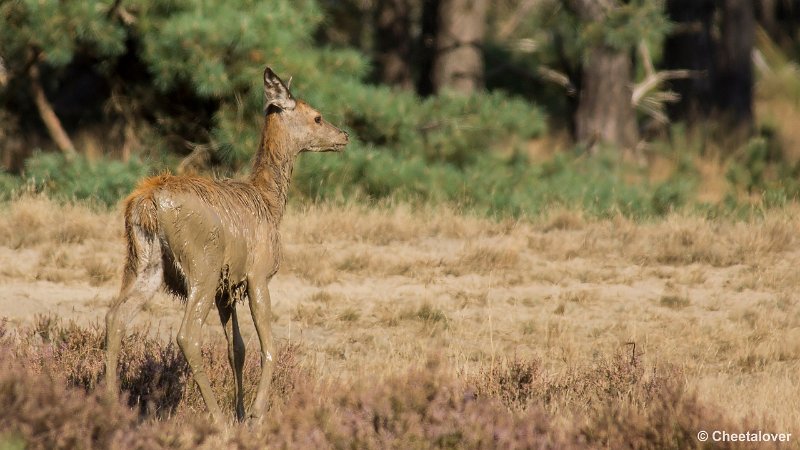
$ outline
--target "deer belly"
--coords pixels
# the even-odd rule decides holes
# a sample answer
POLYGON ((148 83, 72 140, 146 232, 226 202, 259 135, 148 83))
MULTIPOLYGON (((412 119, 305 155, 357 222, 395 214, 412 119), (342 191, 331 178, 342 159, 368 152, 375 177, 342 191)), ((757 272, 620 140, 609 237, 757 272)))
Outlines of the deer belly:
POLYGON ((234 239, 228 238, 225 250, 224 266, 227 271, 227 277, 232 284, 237 284, 246 280, 248 268, 251 263, 250 249, 246 246, 246 240, 242 239, 234 239))

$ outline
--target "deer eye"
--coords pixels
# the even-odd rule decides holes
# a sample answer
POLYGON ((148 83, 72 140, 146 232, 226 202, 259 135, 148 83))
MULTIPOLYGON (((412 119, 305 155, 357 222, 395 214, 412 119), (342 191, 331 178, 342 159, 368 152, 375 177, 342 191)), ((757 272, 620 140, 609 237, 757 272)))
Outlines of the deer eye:
POLYGON ((320 124, 321 124, 322 118, 321 120, 321 116, 316 116, 314 119, 315 123, 320 124))

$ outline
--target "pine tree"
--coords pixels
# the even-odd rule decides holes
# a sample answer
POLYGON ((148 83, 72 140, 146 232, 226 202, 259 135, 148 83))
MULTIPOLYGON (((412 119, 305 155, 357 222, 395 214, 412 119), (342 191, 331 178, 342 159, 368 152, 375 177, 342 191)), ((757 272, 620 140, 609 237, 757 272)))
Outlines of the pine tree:
POLYGON ((113 13, 105 3, 93 0, 63 2, 56 0, 29 1, 5 1, 0 4, 0 47, 12 78, 23 79, 22 84, 26 84, 41 119, 53 140, 61 151, 71 156, 75 153, 74 147, 52 107, 45 92, 45 85, 53 83, 58 78, 48 74, 42 74, 41 65, 46 64, 51 70, 62 71, 78 56, 101 59, 117 57, 124 51, 124 31, 110 17, 113 13))
MULTIPOLYGON (((367 83, 371 62, 358 50, 319 43, 315 36, 325 17, 318 3, 311 0, 121 0, 112 4, 92 1, 90 8, 80 0, 21 1, 0 0, 3 13, 0 23, 4 58, 11 69, 11 80, 0 92, 0 107, 23 123, 30 122, 31 96, 12 88, 26 83, 26 44, 35 42, 42 54, 41 69, 46 76, 45 94, 55 98, 69 94, 62 88, 76 72, 87 71, 102 79, 104 97, 91 118, 107 128, 112 123, 134 124, 139 145, 141 153, 157 157, 166 153, 168 162, 188 156, 187 147, 205 153, 191 161, 208 160, 226 172, 245 168, 258 145, 258 129, 263 116, 261 73, 268 64, 285 79, 293 76, 292 91, 320 109, 331 122, 344 125, 351 131, 352 143, 340 158, 316 158, 311 154, 298 168, 296 187, 310 197, 333 196, 343 192, 376 197, 391 195, 462 200, 470 170, 488 159, 504 160, 492 150, 497 147, 512 148, 543 131, 546 124, 539 108, 499 92, 457 96, 445 95, 420 98, 415 93, 367 83), (45 37, 32 41, 27 37, 40 34, 45 37), (53 28, 53 37, 41 27, 53 28)), ((67 131, 76 130, 88 121, 70 121, 67 131)))

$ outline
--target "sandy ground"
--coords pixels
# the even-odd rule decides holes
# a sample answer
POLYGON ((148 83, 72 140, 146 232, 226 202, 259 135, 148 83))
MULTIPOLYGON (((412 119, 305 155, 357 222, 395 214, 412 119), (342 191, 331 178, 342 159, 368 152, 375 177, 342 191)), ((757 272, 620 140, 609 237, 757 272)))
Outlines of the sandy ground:
MULTIPOLYGON (((380 376, 433 354, 443 354, 455 370, 468 370, 495 358, 539 358, 552 370, 584 364, 610 352, 635 350, 655 371, 665 366, 682 370, 690 386, 704 398, 725 408, 734 417, 751 417, 773 432, 800 432, 800 332, 798 220, 793 210, 746 222, 719 222, 676 216, 655 223, 637 224, 621 218, 588 222, 579 213, 561 211, 534 222, 491 221, 444 211, 413 211, 403 208, 372 210, 355 208, 291 210, 282 226, 286 262, 271 284, 276 338, 302 342, 310 361, 321 373, 345 380, 356 375, 380 376)), ((16 326, 32 324, 38 315, 52 315, 68 321, 101 326, 108 302, 118 289, 124 246, 118 213, 94 213, 79 207, 60 207, 40 198, 7 206, 0 227, 0 287, 0 315, 16 326)), ((139 314, 134 322, 169 340, 180 326, 182 304, 161 292, 139 314)), ((212 313, 206 325, 207 339, 223 340, 220 326, 212 313)), ((256 347, 251 320, 241 319, 248 352, 256 347)), ((242 304, 239 317, 249 314, 242 304)))

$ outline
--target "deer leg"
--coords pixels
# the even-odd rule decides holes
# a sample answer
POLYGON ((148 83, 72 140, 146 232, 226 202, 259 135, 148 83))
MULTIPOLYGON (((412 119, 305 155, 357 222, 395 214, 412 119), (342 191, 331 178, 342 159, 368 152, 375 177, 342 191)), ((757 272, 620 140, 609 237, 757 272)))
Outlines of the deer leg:
POLYGON ((162 283, 163 278, 162 261, 158 252, 159 246, 157 239, 151 239, 149 243, 140 233, 132 238, 139 240, 139 246, 142 250, 135 260, 129 261, 127 265, 137 268, 133 270, 127 270, 119 294, 112 302, 106 317, 106 368, 105 375, 106 393, 109 399, 115 399, 118 394, 118 383, 117 368, 122 337, 127 325, 145 302, 151 299, 162 283))
POLYGON ((275 352, 271 326, 272 315, 271 310, 271 302, 266 279, 259 279, 254 277, 254 279, 248 279, 248 295, 251 312, 259 340, 261 354, 261 374, 256 395, 250 413, 250 418, 260 418, 266 409, 271 381, 274 367, 274 358, 275 352))
POLYGON ((243 380, 243 368, 245 356, 245 345, 240 332, 236 310, 236 306, 234 302, 228 303, 229 299, 225 298, 217 303, 218 310, 225 334, 227 342, 229 362, 230 363, 235 381, 235 409, 237 421, 244 421, 243 380))
POLYGON ((186 307, 186 311, 177 338, 177 342, 185 357, 212 418, 219 423, 223 423, 223 415, 214 395, 204 368, 201 351, 202 327, 214 303, 215 286, 205 286, 201 288, 195 286, 190 289, 186 307))

